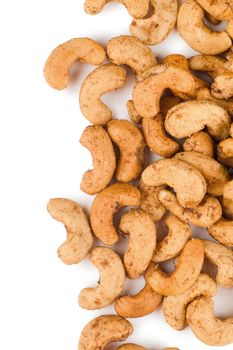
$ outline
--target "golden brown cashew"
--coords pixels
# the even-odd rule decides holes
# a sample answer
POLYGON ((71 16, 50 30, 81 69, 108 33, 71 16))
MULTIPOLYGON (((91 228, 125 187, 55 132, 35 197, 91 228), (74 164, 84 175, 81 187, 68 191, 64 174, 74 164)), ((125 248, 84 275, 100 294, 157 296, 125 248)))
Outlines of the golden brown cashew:
POLYGON ((142 123, 142 128, 146 143, 152 152, 153 152, 160 156, 165 157, 171 157, 173 154, 177 152, 179 148, 179 144, 167 136, 166 133, 164 126, 164 119, 161 113, 159 113, 153 118, 143 118, 142 123))
POLYGON ((233 180, 230 180, 224 187, 222 203, 223 215, 228 219, 233 220, 233 180))
POLYGON ((186 325, 186 310, 189 304, 196 298, 202 296, 208 297, 212 297, 216 295, 217 291, 217 286, 215 282, 207 274, 201 273, 195 283, 187 290, 181 294, 176 296, 169 296, 164 298, 163 303, 163 314, 166 321, 170 326, 177 330, 183 330, 186 325))
POLYGON ((185 246, 179 258, 175 271, 169 275, 164 274, 163 272, 156 268, 149 278, 149 283, 153 290, 159 294, 166 296, 173 295, 177 295, 182 293, 188 289, 194 284, 198 277, 202 268, 204 257, 204 246, 201 240, 195 239, 191 239, 185 246))
POLYGON ((178 67, 172 66, 163 65, 159 65, 153 68, 153 74, 144 80, 140 82, 136 83, 133 92, 133 100, 135 108, 139 115, 146 118, 153 118, 159 113, 160 109, 160 99, 163 93, 167 89, 174 89, 180 92, 187 93, 195 88, 195 83, 194 79, 190 73, 178 67))
POLYGON ((201 131, 194 134, 185 140, 183 147, 185 152, 197 152, 207 156, 213 158, 214 154, 214 143, 211 137, 208 133, 201 131))
POLYGON ((140 124, 142 120, 142 118, 137 112, 135 108, 132 100, 128 100, 126 104, 128 113, 132 122, 134 122, 136 124, 140 124))
POLYGON ((166 220, 166 226, 168 229, 168 233, 166 237, 162 241, 158 243, 156 249, 152 258, 152 261, 157 262, 161 262, 166 261, 177 256, 181 252, 191 235, 191 231, 190 226, 171 214, 166 220))
POLYGON ((224 140, 219 143, 217 149, 218 156, 218 160, 225 165, 229 167, 233 167, 233 139, 232 137, 224 140))
POLYGON ((177 17, 178 7, 177 0, 160 0, 162 1, 155 0, 151 0, 151 5, 153 8, 153 14, 148 18, 138 19, 134 19, 131 24, 130 29, 131 34, 136 37, 147 45, 155 45, 163 41, 175 27, 177 17))
POLYGON ((86 288, 82 290, 79 296, 79 305, 83 308, 90 310, 94 310, 103 308, 112 304, 117 297, 119 296, 123 289, 125 280, 125 272, 123 264, 120 258, 112 249, 104 247, 97 247, 93 249, 90 255, 90 260, 96 267, 99 271, 100 277, 100 282, 96 288, 86 288))
POLYGON ((78 60, 81 62, 88 63, 95 65, 98 65, 103 63, 106 57, 105 49, 99 44, 93 40, 88 38, 76 38, 70 40, 66 42, 54 49, 48 58, 45 64, 44 69, 44 75, 46 80, 49 85, 55 89, 60 90, 65 89, 68 85, 70 78, 70 69, 73 63, 78 60))
POLYGON ((217 277, 216 275, 216 280, 217 284, 226 288, 230 288, 233 287, 233 251, 221 245, 220 244, 205 240, 204 242, 203 240, 204 245, 204 249, 206 258, 213 264, 217 266, 218 270, 217 277))
POLYGON ((151 263, 150 264, 144 276, 145 280, 145 285, 143 289, 135 295, 132 296, 126 295, 123 296, 118 299, 115 304, 115 309, 118 315, 127 318, 132 318, 141 317, 149 314, 155 311, 158 307, 162 300, 162 296, 153 291, 153 290, 147 282, 148 278, 153 270, 155 264, 151 263))
POLYGON ((222 218, 216 223, 212 226, 208 228, 208 231, 211 236, 222 244, 226 246, 233 246, 233 221, 225 220, 227 219, 222 218))
POLYGON ((213 78, 214 78, 219 75, 226 73, 228 71, 225 66, 225 60, 222 58, 216 56, 210 55, 198 55, 192 57, 188 60, 190 69, 196 71, 203 71, 207 73, 213 78))
POLYGON ((120 231, 129 236, 129 240, 128 247, 124 255, 124 264, 127 274, 130 279, 134 279, 139 277, 147 268, 151 260, 156 244, 156 228, 154 223, 150 215, 146 213, 139 209, 133 209, 128 212, 122 216, 119 227, 120 231))
POLYGON ((112 342, 122 341, 128 338, 133 332, 133 327, 130 322, 119 316, 113 315, 103 315, 96 318, 92 320, 86 325, 82 331, 79 342, 78 350, 103 350, 106 345, 112 342))
POLYGON ((113 217, 116 211, 125 206, 139 206, 141 197, 139 190, 135 187, 129 184, 118 183, 108 187, 102 191, 98 193, 93 202, 91 207, 90 214, 90 220, 91 226, 96 237, 102 242, 107 245, 113 245, 118 241, 119 237, 113 223, 113 217))
POLYGON ((158 222, 164 215, 166 211, 166 209, 160 202, 158 198, 158 195, 161 190, 166 188, 163 186, 157 186, 159 187, 149 186, 145 185, 142 181, 140 181, 139 190, 140 188, 141 195, 141 199, 140 208, 144 211, 151 215, 151 216, 154 221, 154 222, 158 222))
POLYGON ((213 17, 218 20, 222 21, 229 20, 233 18, 233 7, 232 0, 220 0, 222 1, 216 0, 197 0, 197 1, 202 8, 213 17))
POLYGON ((221 218, 222 212, 221 206, 219 202, 215 197, 205 196, 203 200, 197 207, 193 208, 184 208, 179 204, 175 194, 167 190, 160 191, 158 196, 159 200, 164 206, 168 210, 174 215, 184 222, 192 224, 199 227, 209 227, 214 224, 221 218))
POLYGON ((162 115, 166 116, 167 113, 169 109, 170 109, 181 102, 181 99, 179 97, 171 95, 167 96, 162 96, 160 100, 160 110, 162 114, 162 115))
POLYGON ((90 73, 84 81, 81 88, 79 100, 80 104, 80 108, 85 118, 93 124, 103 125, 109 122, 112 118, 112 113, 110 109, 100 100, 101 96, 107 93, 111 92, 124 86, 126 81, 126 73, 124 69, 115 65, 111 64, 107 64, 96 68, 93 72, 90 73))
POLYGON ((107 127, 108 133, 114 143, 116 143, 119 148, 120 152, 120 157, 117 165, 116 174, 116 180, 123 182, 128 182, 138 177, 141 173, 143 169, 144 157, 145 144, 143 136, 139 128, 130 122, 126 120, 112 120, 107 127))
POLYGON ((233 342, 233 318, 229 318, 224 320, 219 320, 221 319, 215 317, 214 310, 214 302, 209 298, 201 297, 196 299, 187 307, 187 319, 188 323, 196 337, 205 344, 215 346, 220 346, 230 344, 233 342))
POLYGON ((116 166, 116 159, 112 143, 110 138, 105 130, 100 126, 88 126, 84 131, 81 136, 80 141, 83 147, 88 149, 92 155, 93 160, 94 168, 93 170, 88 170, 83 176, 82 181, 80 186, 81 190, 89 194, 94 194, 104 189, 108 184, 111 180, 115 170, 116 166))
POLYGON ((212 102, 204 101, 187 101, 179 104, 168 111, 165 122, 165 127, 168 133, 177 138, 181 138, 188 137, 197 132, 202 130, 206 126, 210 135, 214 138, 218 140, 222 140, 229 136, 231 120, 229 115, 226 110, 216 104, 212 102))
POLYGON ((197 91, 197 95, 196 97, 198 101, 211 101, 215 103, 221 107, 227 110, 230 115, 233 116, 233 98, 227 99, 219 99, 212 96, 208 88, 202 88, 197 91))
POLYGON ((76 203, 70 200, 58 198, 50 199, 48 203, 48 211, 54 219, 63 223, 66 229, 67 233, 67 240, 59 247, 58 251, 58 255, 61 260, 66 264, 77 264, 86 257, 90 250, 92 246, 93 242, 93 238, 91 230, 89 224, 88 220, 82 208, 76 203))
POLYGON ((182 37, 191 48, 202 53, 207 54, 213 55, 221 53, 225 51, 231 47, 232 43, 231 39, 226 32, 214 32, 209 29, 204 23, 204 11, 200 5, 194 0, 186 0, 181 6, 179 10, 177 22, 178 31, 182 37))
POLYGON ((233 73, 226 73, 224 74, 219 76, 215 78, 215 79, 211 86, 211 93, 215 98, 222 99, 228 99, 233 96, 233 73))
POLYGON ((174 189, 177 195, 177 198, 180 204, 184 207, 189 207, 189 208, 197 206, 202 200, 206 192, 206 183, 204 178, 198 170, 192 166, 184 162, 177 159, 163 159, 149 165, 143 172, 141 177, 143 182, 144 183, 149 186, 153 186, 168 185, 174 189))

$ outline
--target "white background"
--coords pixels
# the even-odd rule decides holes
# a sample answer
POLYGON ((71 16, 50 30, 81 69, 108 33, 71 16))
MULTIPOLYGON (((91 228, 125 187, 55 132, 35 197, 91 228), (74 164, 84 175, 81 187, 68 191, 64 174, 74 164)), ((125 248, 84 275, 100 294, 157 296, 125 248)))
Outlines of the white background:
MULTIPOLYGON (((0 67, 1 99, 0 105, 1 111, 0 143, 1 167, 0 197, 1 201, 0 224, 1 236, 0 247, 0 349, 5 350, 23 349, 28 350, 77 350, 79 334, 86 323, 97 315, 113 312, 113 307, 94 312, 82 310, 77 303, 77 297, 82 287, 94 286, 99 277, 97 271, 85 261, 76 266, 66 266, 57 258, 56 249, 65 240, 65 230, 63 225, 52 220, 46 210, 47 199, 58 196, 73 199, 88 209, 92 199, 79 190, 79 185, 83 172, 91 166, 91 158, 87 151, 81 147, 78 141, 83 130, 88 124, 80 112, 78 102, 79 90, 82 80, 94 67, 79 64, 79 75, 76 83, 64 91, 55 91, 46 84, 43 78, 43 64, 51 50, 61 43, 73 37, 90 37, 105 45, 110 38, 122 34, 127 34, 130 18, 125 8, 121 4, 111 3, 106 6, 104 12, 94 17, 85 14, 83 7, 83 0, 46 0, 34 1, 30 0, 12 1, 8 0, 1 3, 0 25, 1 33, 1 63, 0 67)), ((143 345, 149 349, 162 349, 166 346, 176 346, 183 350, 206 349, 210 348, 197 340, 188 328, 182 332, 177 332, 165 323, 161 310, 147 317, 131 320, 135 328, 134 334, 127 340, 143 345)), ((112 110, 115 118, 127 118, 125 103, 130 96, 133 79, 129 74, 126 87, 104 98, 112 110)), ((170 53, 183 53, 190 57, 194 52, 174 33, 163 43, 152 49, 160 59, 170 53)), ((233 316, 233 290, 220 290, 216 303, 216 313, 220 316, 233 316)), ((138 291, 144 282, 127 283, 127 292, 138 291)), ((231 344, 224 349, 233 349, 231 344)))

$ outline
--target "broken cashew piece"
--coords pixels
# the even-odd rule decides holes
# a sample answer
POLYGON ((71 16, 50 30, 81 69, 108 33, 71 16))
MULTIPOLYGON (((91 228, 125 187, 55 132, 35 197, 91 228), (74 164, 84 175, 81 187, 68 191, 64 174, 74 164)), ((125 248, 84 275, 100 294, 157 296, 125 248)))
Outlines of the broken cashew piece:
POLYGON ((93 160, 94 168, 93 170, 88 170, 83 176, 82 181, 80 186, 81 190, 88 194, 94 194, 104 189, 108 184, 111 180, 115 170, 116 166, 116 159, 114 149, 110 138, 107 132, 100 126, 88 126, 84 131, 81 136, 80 141, 81 145, 89 150, 92 155, 93 160))
POLYGON ((80 92, 79 100, 80 104, 80 108, 85 118, 93 124, 104 125, 109 122, 112 118, 112 113, 110 109, 100 100, 101 96, 107 93, 111 92, 124 86, 126 81, 126 73, 124 69, 113 64, 107 64, 96 68, 96 69, 87 76, 82 85, 80 92))
POLYGON ((213 225, 208 228, 208 231, 210 235, 211 236, 216 240, 222 244, 222 245, 232 247, 233 245, 233 222, 232 220, 230 221, 223 218, 221 219, 213 225))
POLYGON ((95 247, 89 257, 91 262, 96 266, 99 271, 100 276, 100 280, 99 285, 95 288, 86 288, 82 290, 79 296, 79 305, 83 308, 89 310, 94 310, 103 308, 112 304, 117 297, 119 296, 123 289, 125 280, 125 272, 123 264, 120 258, 112 249, 104 247, 95 247))
POLYGON ((223 194, 222 204, 223 214, 227 219, 233 220, 233 180, 232 180, 225 184, 223 194))
POLYGON ((119 237, 113 222, 113 218, 115 213, 122 207, 127 206, 138 206, 140 203, 141 195, 138 189, 132 185, 128 184, 121 183, 117 183, 106 188, 102 191, 97 194, 92 204, 90 212, 90 221, 93 232, 98 239, 103 243, 107 245, 113 245, 118 241, 119 237))
POLYGON ((158 222, 164 215, 166 213, 166 209, 161 203, 158 198, 158 195, 161 190, 166 188, 163 186, 157 186, 159 187, 149 186, 145 185, 141 180, 140 182, 139 189, 141 193, 141 199, 140 208, 151 216, 154 222, 158 222))
POLYGON ((232 0, 225 0, 221 1, 215 0, 197 0, 197 1, 202 8, 209 14, 214 18, 221 21, 227 21, 233 19, 233 5, 231 1, 232 0))
POLYGON ((221 107, 227 110, 230 115, 233 116, 233 98, 227 99, 222 99, 216 98, 213 96, 211 94, 208 88, 202 88, 197 91, 197 100, 200 101, 211 101, 215 103, 221 107))
POLYGON ((233 167, 233 138, 231 137, 224 140, 219 143, 217 149, 218 157, 218 161, 229 167, 233 167))
POLYGON ((172 274, 168 275, 156 268, 149 278, 149 283, 153 290, 159 294, 166 296, 173 295, 177 295, 183 293, 193 285, 197 279, 201 271, 203 265, 204 257, 204 246, 201 240, 197 239, 193 239, 187 242, 179 258, 176 268, 172 274))
POLYGON ((197 152, 206 156, 213 158, 214 154, 214 143, 211 137, 208 133, 201 131, 194 134, 186 139, 183 145, 183 148, 185 152, 197 152))
POLYGON ((226 73, 215 78, 215 79, 211 86, 211 93, 215 98, 222 99, 228 99, 232 97, 233 95, 233 73, 226 73))
POLYGON ((216 295, 217 291, 217 286, 213 279, 208 276, 207 274, 201 273, 194 284, 191 287, 181 294, 176 296, 168 296, 164 298, 163 303, 163 314, 166 321, 170 326, 177 330, 183 330, 186 325, 186 310, 189 304, 196 298, 202 296, 208 297, 212 297, 216 295))
POLYGON ((48 58, 45 64, 44 69, 44 75, 46 80, 49 85, 55 89, 60 90, 64 89, 68 86, 70 78, 70 69, 73 63, 78 60, 81 62, 87 63, 95 65, 99 65, 103 63, 106 57, 105 49, 99 44, 93 40, 88 38, 76 38, 70 40, 66 42, 54 49, 48 58))
POLYGON ((81 333, 79 343, 78 350, 103 350, 106 345, 112 342, 122 341, 128 338, 133 332, 133 327, 130 322, 119 316, 113 315, 104 315, 95 318, 88 323, 84 328, 81 333))
POLYGON ((76 203, 70 200, 59 198, 49 200, 47 208, 49 213, 54 219, 63 223, 66 229, 67 233, 67 240, 59 247, 58 252, 58 256, 64 263, 69 265, 78 263, 86 257, 90 250, 92 246, 93 242, 93 236, 89 224, 87 217, 82 208, 76 203))

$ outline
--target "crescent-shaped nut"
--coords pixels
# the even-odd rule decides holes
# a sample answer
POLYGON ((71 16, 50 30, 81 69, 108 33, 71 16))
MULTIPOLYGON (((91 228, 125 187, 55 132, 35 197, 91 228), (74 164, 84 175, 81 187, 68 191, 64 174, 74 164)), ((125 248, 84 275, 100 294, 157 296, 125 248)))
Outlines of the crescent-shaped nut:
POLYGON ((141 193, 141 199, 140 208, 147 213, 150 214, 154 222, 158 222, 164 215, 166 213, 166 209, 161 203, 158 198, 158 195, 161 190, 166 188, 163 186, 157 186, 159 187, 149 186, 145 185, 141 180, 140 182, 139 189, 141 193))
POLYGON ((100 126, 88 126, 84 131, 81 136, 80 141, 81 145, 89 150, 92 155, 94 169, 86 171, 83 176, 82 181, 80 186, 81 190, 88 194, 94 194, 104 189, 108 185, 111 180, 115 170, 116 166, 116 159, 114 149, 110 138, 107 132, 100 126))
POLYGON ((116 174, 116 179, 121 182, 128 182, 137 178, 141 173, 143 169, 144 157, 145 144, 143 136, 140 130, 137 126, 126 120, 112 120, 107 127, 108 133, 115 144, 119 147, 120 153, 120 157, 117 165, 116 174))
POLYGON ((151 0, 151 5, 153 8, 153 14, 148 18, 138 19, 134 19, 131 24, 130 29, 131 34, 136 37, 147 45, 154 45, 158 44, 164 40, 174 28, 176 23, 177 17, 178 7, 177 0, 164 0, 160 1, 156 0, 151 0))
POLYGON ((204 11, 200 5, 194 0, 186 0, 181 6, 179 10, 178 16, 177 23, 178 30, 181 36, 191 48, 202 53, 212 55, 219 54, 225 51, 231 47, 232 43, 231 39, 226 32, 214 32, 209 29, 204 23, 204 11))
POLYGON ((93 124, 106 125, 112 118, 112 113, 110 109, 100 100, 101 96, 107 93, 111 92, 124 86, 126 81, 126 73, 124 69, 113 64, 107 64, 96 68, 93 72, 90 73, 84 81, 81 88, 79 100, 80 104, 80 108, 85 118, 93 124))
POLYGON ((177 152, 179 148, 179 144, 167 136, 166 133, 164 126, 164 119, 161 113, 160 113, 155 116, 155 118, 143 118, 142 123, 142 128, 144 136, 146 143, 150 149, 151 151, 160 156, 165 157, 170 157, 175 153, 177 152))
POLYGON ((226 110, 216 104, 212 102, 206 101, 187 101, 179 104, 168 111, 165 122, 165 127, 168 133, 177 138, 181 138, 188 137, 197 132, 202 130, 206 126, 210 135, 217 140, 222 140, 228 137, 230 131, 231 119, 229 115, 226 110))
POLYGON ((106 58, 106 54, 104 48, 94 40, 87 38, 75 38, 66 42, 54 49, 48 58, 45 64, 44 69, 44 76, 48 84, 55 89, 60 90, 64 89, 68 86, 70 78, 70 69, 73 63, 78 60, 81 62, 97 65, 102 64, 106 58))
POLYGON ((93 242, 93 236, 89 224, 87 217, 82 208, 76 203, 70 200, 58 198, 49 200, 47 208, 49 213, 54 219, 63 223, 66 229, 67 233, 67 240, 59 247, 58 251, 58 255, 61 260, 66 264, 77 264, 86 257, 90 250, 92 246, 93 242))
POLYGON ((214 302, 209 298, 201 297, 196 299, 187 307, 187 319, 188 323, 196 337, 205 344, 215 346, 221 346, 233 343, 233 318, 229 318, 224 320, 219 320, 221 319, 215 317, 214 310, 214 302))
POLYGON ((209 157, 213 158, 214 156, 214 143, 211 137, 208 133, 201 131, 194 134, 186 139, 183 145, 183 148, 185 152, 197 152, 209 157))
POLYGON ((156 249, 152 258, 152 261, 157 262, 163 262, 175 257, 180 254, 191 235, 191 229, 189 225, 185 223, 175 216, 171 215, 166 220, 165 224, 168 229, 168 233, 166 237, 162 241, 158 243, 156 249))
MULTIPOLYGON (((229 181, 224 187, 222 202, 221 205, 222 203, 223 216, 227 218, 228 219, 233 220, 233 180, 229 181)), ((231 226, 231 222, 229 222, 229 226, 231 226)), ((232 242, 233 240, 233 235, 232 237, 232 242)), ((226 226, 228 226, 227 224, 226 226)))
POLYGON ((170 109, 181 102, 181 100, 180 98, 176 96, 171 95, 169 96, 162 96, 160 100, 160 110, 163 116, 166 116, 167 113, 169 109, 170 109))
POLYGON ((187 242, 179 258, 176 268, 172 274, 167 275, 158 269, 155 269, 151 275, 148 281, 153 290, 159 294, 166 296, 178 295, 184 292, 188 289, 194 284, 198 277, 201 271, 203 265, 204 257, 204 246, 202 241, 198 239, 193 239, 187 242))
POLYGON ((140 205, 141 195, 138 189, 132 185, 128 184, 121 183, 117 183, 110 186, 105 189, 97 194, 92 204, 90 212, 90 221, 92 229, 96 237, 103 243, 107 245, 113 245, 118 241, 119 237, 115 227, 114 228, 113 219, 114 215, 121 207, 128 206, 136 206, 140 205))
POLYGON ((143 183, 149 186, 156 186, 167 185, 173 188, 177 194, 177 198, 179 202, 184 208, 186 207, 191 208, 197 206, 202 200, 206 192, 206 183, 204 178, 198 170, 192 166, 180 160, 176 159, 163 159, 155 162, 151 164, 143 171, 141 179, 142 179, 143 183))
POLYGON ((129 241, 127 249, 124 255, 124 264, 127 274, 130 279, 135 279, 145 272, 151 260, 156 244, 156 229, 155 224, 152 219, 150 215, 139 209, 132 209, 121 217, 119 228, 121 232, 129 236, 129 241))
POLYGON ((184 208, 179 204, 175 194, 167 190, 160 191, 158 196, 159 200, 164 206, 168 210, 174 215, 184 222, 192 224, 199 227, 209 227, 211 226, 220 219, 222 215, 222 211, 221 206, 219 202, 215 197, 205 196, 203 201, 197 207, 193 208, 184 208))
POLYGON ((155 264, 151 263, 150 264, 144 276, 145 280, 145 285, 143 289, 139 291, 136 295, 131 296, 127 295, 121 296, 115 303, 115 309, 118 315, 127 318, 131 318, 142 317, 149 314, 153 312, 157 309, 160 304, 162 300, 162 296, 153 291, 153 290, 150 286, 147 281, 149 276, 153 269, 154 265, 155 264))
POLYGON ((120 295, 123 289, 125 280, 125 272, 123 264, 120 258, 112 249, 104 247, 97 247, 93 249, 90 255, 90 260, 96 267, 99 271, 100 279, 99 285, 95 288, 86 288, 82 290, 79 296, 79 305, 83 308, 90 310, 94 310, 103 308, 112 304, 116 298, 120 295))
POLYGON ((218 158, 219 162, 220 162, 229 167, 233 167, 233 138, 231 137, 221 141, 218 145, 217 150, 218 158))
POLYGON ((163 303, 163 314, 166 321, 170 326, 177 330, 183 330, 186 325, 186 310, 189 304, 196 298, 202 296, 208 297, 212 297, 216 295, 217 291, 217 286, 215 282, 207 274, 201 273, 195 283, 187 290, 183 293, 179 295, 175 296, 169 296, 164 298, 163 303))
POLYGON ((226 73, 228 71, 225 66, 225 61, 223 58, 211 55, 197 55, 192 57, 188 60, 190 69, 196 71, 202 71, 207 73, 213 78, 214 78, 219 75, 226 73))
POLYGON ((230 288, 233 287, 233 251, 225 247, 218 243, 211 242, 211 241, 206 240, 202 242, 204 243, 204 245, 205 257, 213 264, 217 266, 218 270, 216 278, 216 283, 221 286, 226 288, 230 288))
POLYGON ((169 89, 174 90, 185 93, 192 91, 195 87, 195 81, 190 72, 184 70, 178 67, 166 65, 159 65, 153 68, 153 74, 147 78, 141 81, 136 83, 133 92, 133 100, 135 108, 139 115, 145 118, 153 118, 159 113, 160 109, 160 99, 164 91, 169 88, 169 89))
POLYGON ((208 88, 202 88, 197 91, 197 95, 196 97, 198 101, 211 101, 215 103, 226 110, 227 110, 230 115, 233 116, 233 98, 227 99, 220 99, 213 96, 211 94, 208 88))
POLYGON ((133 332, 133 327, 130 322, 119 316, 113 315, 104 315, 95 318, 88 323, 84 328, 81 334, 79 342, 78 350, 103 350, 106 345, 112 342, 122 341, 128 338, 133 332))
POLYGON ((208 231, 210 235, 211 236, 216 240, 220 242, 222 245, 227 246, 233 246, 233 222, 232 220, 230 221, 223 218, 216 223, 212 226, 208 228, 208 231))
POLYGON ((130 67, 136 74, 136 75, 140 75, 147 70, 157 65, 157 60, 152 50, 135 37, 130 36, 126 35, 122 35, 114 38, 109 41, 107 47, 107 54, 111 62, 118 65, 126 65, 130 67))
POLYGON ((228 99, 232 97, 233 95, 233 73, 227 73, 216 77, 214 81, 211 86, 211 93, 215 98, 222 99, 228 99))
POLYGON ((223 21, 227 21, 233 19, 233 5, 231 0, 225 0, 221 1, 215 0, 197 0, 197 1, 202 8, 213 17, 218 20, 223 21))

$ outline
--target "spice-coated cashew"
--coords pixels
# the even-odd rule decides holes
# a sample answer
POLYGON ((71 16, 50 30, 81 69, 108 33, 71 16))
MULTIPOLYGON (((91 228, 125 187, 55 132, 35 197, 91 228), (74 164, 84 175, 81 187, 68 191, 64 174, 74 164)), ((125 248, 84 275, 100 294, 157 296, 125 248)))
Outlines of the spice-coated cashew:
POLYGON ((219 75, 226 73, 228 71, 225 66, 225 61, 223 58, 216 56, 210 55, 206 55, 202 54, 204 55, 197 55, 192 57, 188 60, 190 69, 196 71, 202 71, 207 73, 213 78, 214 78, 219 75))
POLYGON ((229 20, 233 19, 233 5, 231 0, 221 0, 223 1, 215 0, 197 0, 197 1, 202 8, 213 17, 218 20, 222 21, 229 20))
POLYGON ((201 131, 194 134, 186 139, 183 145, 183 148, 185 152, 197 152, 207 156, 213 158, 214 154, 214 143, 211 137, 208 133, 201 131))
POLYGON ((154 222, 158 222, 164 215, 166 211, 166 209, 161 203, 158 198, 158 195, 161 190, 166 188, 163 186, 157 186, 159 187, 149 186, 145 185, 142 181, 140 181, 139 190, 140 188, 141 195, 141 199, 140 208, 144 211, 151 215, 151 216, 154 221, 154 222))
POLYGON ((233 138, 231 137, 222 141, 218 144, 217 151, 218 157, 218 161, 229 167, 233 167, 233 138))
POLYGON ((210 235, 211 236, 216 240, 220 242, 222 245, 229 246, 233 246, 233 221, 231 220, 227 220, 223 218, 221 219, 213 225, 208 228, 208 231, 210 235))
POLYGON ((215 98, 222 99, 228 99, 232 97, 233 95, 233 74, 232 72, 230 73, 226 73, 215 78, 215 79, 211 86, 211 93, 215 98))
POLYGON ((233 116, 233 98, 227 99, 221 99, 217 98, 212 95, 211 94, 208 88, 202 88, 197 91, 197 95, 196 97, 198 101, 211 101, 215 103, 221 107, 227 110, 230 115, 233 116))

